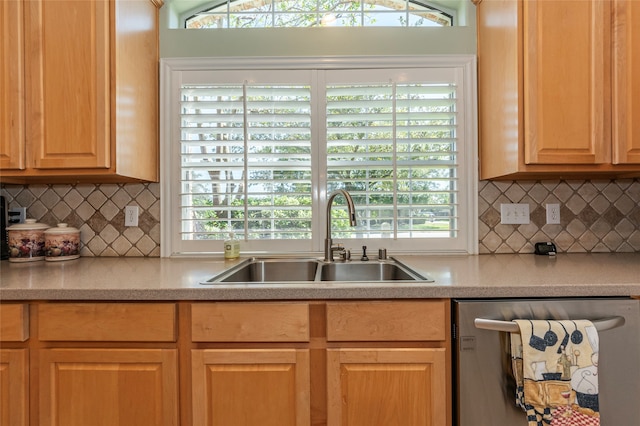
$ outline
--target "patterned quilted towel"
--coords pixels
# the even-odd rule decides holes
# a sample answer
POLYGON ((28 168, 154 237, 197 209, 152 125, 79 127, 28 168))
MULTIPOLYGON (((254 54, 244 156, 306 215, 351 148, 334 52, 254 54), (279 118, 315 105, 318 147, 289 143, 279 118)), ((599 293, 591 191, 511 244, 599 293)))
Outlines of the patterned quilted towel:
POLYGON ((511 352, 513 372, 517 384, 516 403, 525 411, 529 426, 596 426, 600 424, 598 397, 598 363, 599 341, 597 331, 589 320, 513 320, 519 325, 520 333, 511 333, 511 352))

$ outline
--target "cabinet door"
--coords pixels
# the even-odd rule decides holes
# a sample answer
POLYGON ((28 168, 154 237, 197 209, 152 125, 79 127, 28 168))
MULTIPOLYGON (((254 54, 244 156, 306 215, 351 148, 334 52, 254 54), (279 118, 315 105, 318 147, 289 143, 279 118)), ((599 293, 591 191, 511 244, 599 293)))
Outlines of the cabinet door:
POLYGON ((110 164, 110 55, 109 23, 111 1, 34 0, 25 2, 25 31, 27 73, 26 88, 27 92, 26 115, 29 125, 27 130, 29 167, 36 169, 109 168, 110 164))
POLYGON ((611 162, 611 135, 610 100, 611 93, 610 50, 610 30, 611 2, 599 0, 577 0, 573 1, 557 0, 525 1, 523 5, 524 70, 524 88, 525 163, 530 164, 598 164, 611 162))
POLYGON ((247 349, 225 350, 227 349, 192 350, 192 370, 193 424, 197 426, 228 426, 308 426, 310 422, 310 396, 309 351, 305 349, 247 349))
POLYGON ((176 350, 164 349, 66 349, 45 349, 40 352, 40 398, 39 407, 40 425, 54 426, 132 426, 178 426, 178 383, 176 350))
POLYGON ((439 426, 447 424, 449 408, 447 403, 448 387, 446 383, 446 348, 415 348, 397 349, 389 348, 367 349, 327 349, 328 426, 439 426))
POLYGON ((27 426, 28 424, 28 359, 28 349, 0 349, 0 426, 27 426))
POLYGON ((614 48, 613 77, 614 81, 613 92, 613 164, 640 164, 640 101, 640 51, 640 2, 633 0, 617 0, 614 4, 614 48))
POLYGON ((25 169, 25 136, 24 107, 24 57, 23 20, 23 1, 1 1, 0 6, 0 140, 0 170, 25 169))

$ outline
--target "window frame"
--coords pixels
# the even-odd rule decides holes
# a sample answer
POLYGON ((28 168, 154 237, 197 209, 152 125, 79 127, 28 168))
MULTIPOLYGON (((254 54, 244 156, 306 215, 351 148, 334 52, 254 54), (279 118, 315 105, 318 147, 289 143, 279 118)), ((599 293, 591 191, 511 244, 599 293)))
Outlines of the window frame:
MULTIPOLYGON (((192 30, 195 29, 236 29, 236 27, 215 27, 191 28, 187 26, 188 21, 196 17, 200 14, 208 12, 219 8, 225 5, 229 6, 228 2, 224 1, 209 1, 196 8, 193 8, 185 12, 180 15, 180 28, 192 30)), ((408 3, 413 3, 419 7, 424 7, 426 12, 427 10, 439 12, 446 16, 452 24, 440 26, 442 27, 451 27, 458 26, 458 11, 439 3, 427 0, 408 0, 408 3)), ((408 25, 408 20, 406 25, 393 25, 388 27, 409 28, 423 28, 427 26, 415 27, 408 25)), ((248 27, 251 28, 294 28, 286 26, 266 26, 264 27, 248 27)), ((357 25, 356 27, 384 27, 385 25, 380 26, 374 25, 357 25)), ((316 24, 310 27, 325 27, 328 25, 322 25, 321 20, 316 24)), ((403 9, 398 9, 398 11, 411 14, 407 9, 408 5, 403 9)), ((376 5, 375 0, 367 1, 368 4, 376 5)), ((308 13, 324 13, 310 11, 308 13)), ((422 11, 419 8, 415 11, 422 11)), ((437 24, 433 27, 439 27, 437 24)))
MULTIPOLYGON (((478 254, 477 197, 477 124, 476 61, 475 55, 430 55, 424 56, 309 57, 259 57, 195 58, 163 58, 160 62, 161 85, 160 90, 161 108, 160 112, 161 170, 160 186, 161 190, 161 257, 221 254, 221 242, 216 240, 187 244, 198 248, 185 250, 179 235, 180 223, 179 197, 180 189, 180 158, 171 152, 172 140, 180 139, 180 83, 183 72, 215 70, 277 70, 281 69, 314 70, 373 68, 389 68, 450 67, 459 68, 464 82, 460 98, 465 99, 461 104, 465 118, 462 129, 464 143, 460 145, 459 153, 462 157, 462 165, 459 169, 459 184, 462 189, 460 199, 464 206, 459 218, 465 229, 455 248, 444 243, 439 247, 425 247, 419 242, 439 240, 435 239, 415 239, 416 243, 393 246, 390 240, 380 239, 342 240, 352 248, 379 242, 393 253, 447 253, 478 254)), ((308 244, 293 248, 291 252, 271 252, 267 247, 253 251, 243 250, 243 254, 321 254, 326 218, 323 208, 315 208, 321 215, 314 219, 313 232, 314 238, 308 244)), ((327 189, 314 187, 319 204, 326 207, 327 189)))

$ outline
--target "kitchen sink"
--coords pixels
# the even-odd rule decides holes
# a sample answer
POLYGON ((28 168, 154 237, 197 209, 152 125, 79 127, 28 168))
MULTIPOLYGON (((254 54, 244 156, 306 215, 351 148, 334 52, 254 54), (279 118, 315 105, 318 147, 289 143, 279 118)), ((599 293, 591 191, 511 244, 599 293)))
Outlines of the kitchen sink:
POLYGON ((200 284, 251 283, 275 283, 284 284, 288 283, 333 282, 373 282, 416 281, 428 282, 432 280, 417 273, 395 259, 367 261, 325 262, 319 259, 299 258, 250 258, 228 270, 200 284))
POLYGON ((319 264, 318 260, 310 259, 271 259, 251 258, 213 278, 203 283, 204 284, 236 282, 271 282, 314 281, 319 264))
POLYGON ((370 262, 329 263, 322 265, 320 273, 320 281, 368 281, 372 282, 405 280, 414 281, 425 281, 425 278, 394 261, 390 262, 370 262))

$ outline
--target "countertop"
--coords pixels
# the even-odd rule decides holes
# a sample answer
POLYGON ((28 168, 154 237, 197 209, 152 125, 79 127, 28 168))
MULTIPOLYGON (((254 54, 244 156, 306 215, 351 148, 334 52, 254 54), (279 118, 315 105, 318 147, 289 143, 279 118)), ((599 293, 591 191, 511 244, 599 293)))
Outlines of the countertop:
POLYGON ((222 300, 325 299, 464 298, 553 297, 616 296, 640 295, 640 253, 604 253, 600 254, 560 254, 554 258, 529 254, 466 255, 427 255, 415 256, 403 255, 394 257, 420 273, 434 279, 434 282, 346 283, 225 284, 203 285, 199 284, 239 262, 210 257, 180 258, 152 258, 106 257, 88 258, 59 262, 32 262, 22 263, 0 262, 0 300, 138 300, 222 300))

